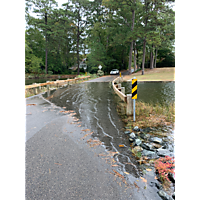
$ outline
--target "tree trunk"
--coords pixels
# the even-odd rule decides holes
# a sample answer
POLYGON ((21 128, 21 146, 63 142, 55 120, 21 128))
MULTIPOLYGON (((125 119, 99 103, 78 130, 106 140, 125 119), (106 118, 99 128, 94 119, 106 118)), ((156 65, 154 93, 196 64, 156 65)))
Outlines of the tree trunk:
POLYGON ((156 66, 157 54, 158 49, 156 47, 155 59, 155 64, 154 68, 156 68, 156 66))
MULTIPOLYGON (((48 54, 47 41, 48 43, 47 38, 47 27, 46 30, 46 34, 45 32, 46 42, 45 55, 45 68, 46 74, 48 74, 48 70, 47 61, 48 54)), ((47 14, 45 11, 45 25, 47 25, 47 14)))
POLYGON ((134 40, 134 71, 136 71, 136 44, 134 40))
POLYGON ((132 58, 133 44, 133 40, 130 45, 129 56, 129 74, 131 74, 131 70, 132 58))
POLYGON ((78 35, 77 42, 77 58, 78 70, 77 74, 78 76, 80 71, 79 66, 79 37, 78 35))
POLYGON ((139 68, 139 58, 138 49, 137 52, 137 71, 139 68))
POLYGON ((145 57, 146 43, 146 38, 145 36, 143 43, 143 54, 142 67, 142 75, 144 75, 144 71, 145 57))
POLYGON ((152 45, 151 58, 151 62, 150 69, 153 69, 154 65, 154 52, 153 54, 154 49, 154 45, 152 45))
MULTIPOLYGON (((133 42, 132 40, 130 44, 129 59, 129 74, 131 74, 131 70, 132 56, 133 46, 133 42)), ((132 33, 134 28, 135 14, 135 10, 133 10, 132 13, 132 22, 131 31, 132 33)))

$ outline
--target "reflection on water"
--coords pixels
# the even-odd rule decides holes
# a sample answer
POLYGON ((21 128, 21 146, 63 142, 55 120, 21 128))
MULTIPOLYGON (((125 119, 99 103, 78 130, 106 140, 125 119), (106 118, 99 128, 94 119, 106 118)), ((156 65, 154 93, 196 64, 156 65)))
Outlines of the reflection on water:
MULTIPOLYGON (((159 103, 163 104, 163 103, 167 104, 172 103, 175 101, 175 84, 174 82, 158 83, 149 83, 151 82, 146 83, 142 82, 138 82, 138 96, 137 94, 138 100, 140 100, 147 103, 159 103)), ((131 91, 132 87, 131 82, 126 82, 122 83, 122 86, 125 87, 125 93, 127 94, 131 94, 131 91)))

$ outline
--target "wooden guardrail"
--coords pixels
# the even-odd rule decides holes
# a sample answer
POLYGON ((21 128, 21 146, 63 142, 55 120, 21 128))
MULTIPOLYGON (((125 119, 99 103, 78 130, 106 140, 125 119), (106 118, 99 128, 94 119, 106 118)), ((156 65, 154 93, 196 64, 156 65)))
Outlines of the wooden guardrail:
POLYGON ((112 85, 115 92, 126 104, 127 105, 126 108, 126 114, 129 115, 133 115, 133 107, 132 98, 132 94, 129 94, 125 95, 125 88, 123 87, 121 87, 121 82, 123 82, 123 78, 122 77, 118 77, 112 81, 112 85))
POLYGON ((76 81, 84 79, 90 78, 90 76, 86 76, 84 77, 72 79, 63 80, 51 81, 49 82, 36 84, 28 85, 25 86, 25 89, 29 89, 38 87, 43 86, 55 84, 57 84, 69 82, 73 82, 73 80, 76 84, 76 81))
POLYGON ((122 80, 122 77, 118 77, 112 81, 112 85, 115 92, 123 101, 127 103, 127 96, 125 95, 125 91, 123 92, 122 93, 121 84, 120 87, 116 83, 122 82, 123 78, 122 80))

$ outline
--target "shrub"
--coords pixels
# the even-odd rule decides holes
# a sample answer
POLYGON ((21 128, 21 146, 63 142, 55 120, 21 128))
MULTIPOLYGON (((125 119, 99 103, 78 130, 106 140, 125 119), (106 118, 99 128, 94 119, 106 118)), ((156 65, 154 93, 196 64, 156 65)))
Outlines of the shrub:
POLYGON ((97 73, 98 76, 103 76, 104 74, 105 73, 101 70, 98 70, 97 73))
POLYGON ((170 158, 172 157, 166 156, 164 158, 160 158, 157 160, 156 160, 154 164, 155 164, 155 167, 158 172, 159 175, 162 182, 170 182, 169 177, 168 179, 168 174, 170 173, 175 174, 174 169, 175 164, 174 163, 174 159, 170 158))
POLYGON ((48 71, 48 74, 51 75, 54 73, 52 71, 48 71))

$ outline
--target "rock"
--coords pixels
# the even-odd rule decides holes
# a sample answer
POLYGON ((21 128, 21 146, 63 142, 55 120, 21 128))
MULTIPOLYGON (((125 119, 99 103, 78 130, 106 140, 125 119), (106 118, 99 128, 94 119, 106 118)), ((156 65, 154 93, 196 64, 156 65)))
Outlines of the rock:
POLYGON ((150 138, 150 135, 149 134, 145 134, 141 132, 139 136, 143 139, 146 140, 150 138))
POLYGON ((173 173, 168 173, 169 180, 173 183, 175 183, 175 177, 173 173))
POLYGON ((162 147, 160 144, 155 143, 151 143, 152 146, 154 146, 154 148, 158 149, 162 147))
POLYGON ((154 149, 153 145, 152 145, 148 143, 143 143, 141 146, 145 149, 153 151, 154 149))
POLYGON ((140 130, 138 126, 135 126, 133 130, 136 131, 140 131, 140 130))
POLYGON ((124 134, 127 135, 131 133, 130 131, 125 131, 124 134))
POLYGON ((172 196, 173 199, 175 199, 175 191, 172 196))
POLYGON ((160 197, 164 200, 171 200, 172 198, 166 193, 162 190, 159 190, 158 193, 160 197))
POLYGON ((135 138, 136 137, 134 132, 133 132, 128 136, 131 138, 135 138))
POLYGON ((153 142, 161 144, 162 143, 162 139, 157 137, 153 137, 149 139, 152 143, 153 142))
POLYGON ((155 152, 146 150, 145 148, 142 153, 143 155, 148 157, 152 159, 157 158, 158 158, 158 156, 155 152))
POLYGON ((143 151, 143 148, 139 146, 135 146, 137 147, 133 147, 135 148, 133 149, 135 152, 139 152, 143 151))
POLYGON ((169 156, 173 155, 172 154, 169 150, 160 148, 161 149, 158 149, 156 150, 158 155, 162 157, 169 156))
MULTIPOLYGON (((129 142, 133 143, 134 141, 135 143, 135 138, 133 138, 129 137, 129 142)), ((135 145, 135 144, 134 143, 134 145, 135 145)))
POLYGON ((153 182, 150 182, 150 186, 152 187, 156 187, 158 190, 162 190, 163 188, 162 184, 161 184, 158 182, 159 183, 155 182, 157 183, 153 182))
POLYGON ((135 142, 138 147, 142 142, 140 139, 136 139, 135 142))

